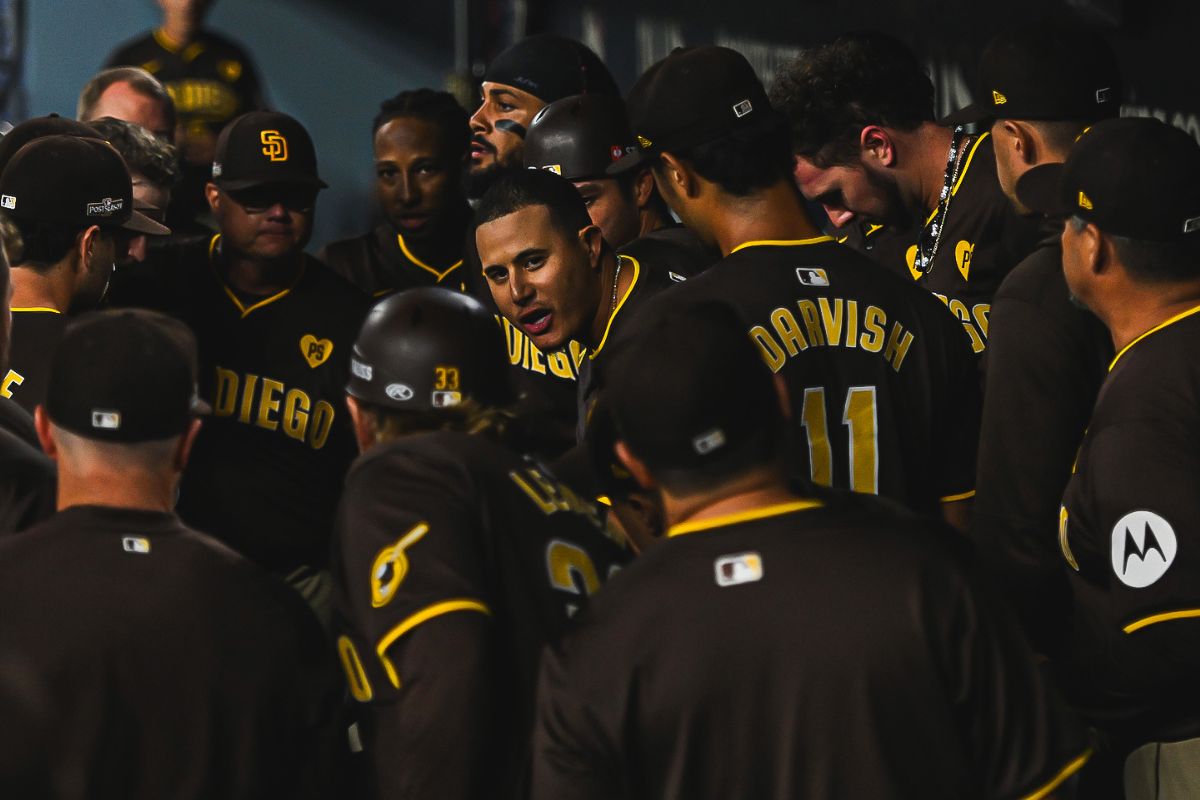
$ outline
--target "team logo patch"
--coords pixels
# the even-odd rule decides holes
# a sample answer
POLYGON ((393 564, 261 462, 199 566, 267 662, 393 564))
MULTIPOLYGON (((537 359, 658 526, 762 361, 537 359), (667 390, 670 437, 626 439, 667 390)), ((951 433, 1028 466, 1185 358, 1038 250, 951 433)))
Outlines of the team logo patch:
POLYGON ((761 581, 763 577, 763 560, 756 551, 718 557, 714 563, 715 580, 718 586, 726 587, 761 581))
POLYGON ((1102 104, 1108 102, 1110 98, 1110 86, 1096 90, 1095 96, 1097 104, 1102 104))
POLYGON ((803 285, 817 287, 828 287, 830 283, 827 273, 824 269, 809 267, 800 267, 796 269, 796 275, 799 282, 803 285))
POLYGON ((994 105, 1002 105, 1008 103, 1006 96, 998 91, 993 90, 992 94, 993 100, 994 105))
POLYGON ((1183 228, 1183 233, 1191 233, 1199 229, 1200 229, 1200 217, 1193 217, 1184 221, 1183 228))
POLYGON ((402 402, 410 400, 414 397, 414 391, 407 385, 399 383, 391 383, 385 389, 385 394, 393 400, 402 402))
POLYGON ((222 60, 217 63, 217 69, 226 82, 232 83, 237 81, 241 76, 243 72, 243 66, 239 61, 233 60, 222 60))
POLYGON ((110 216, 122 210, 124 206, 124 199, 106 197, 100 201, 86 204, 86 216, 110 216))
POLYGON ((917 245, 911 245, 906 252, 906 261, 910 274, 914 281, 919 281, 923 274, 916 267, 917 245))
POLYGON ((288 157, 288 147, 286 138, 277 130, 263 130, 260 135, 260 139, 263 145, 262 152, 271 162, 280 162, 287 161, 288 157))
POLYGON ((1169 522, 1154 512, 1143 510, 1129 512, 1117 522, 1112 531, 1111 544, 1111 554, 1113 571, 1123 584, 1133 588, 1144 588, 1153 584, 1163 576, 1174 561, 1177 551, 1177 540, 1175 532, 1169 522))
POLYGON ((693 438, 692 442, 693 448, 698 455, 705 455, 718 449, 726 444, 727 438, 723 431, 717 428, 693 438))
POLYGON ((749 99, 744 99, 731 107, 737 118, 742 118, 749 114, 753 111, 753 105, 749 99))
POLYGON ((381 549, 378 553, 371 568, 370 583, 372 602, 373 607, 379 608, 384 606, 393 599, 395 593, 406 576, 409 566, 406 549, 419 541, 429 530, 428 523, 421 522, 412 528, 392 544, 381 549))
POLYGON ((121 415, 119 411, 97 409, 93 409, 91 413, 91 424, 93 428, 104 430, 118 430, 121 426, 121 415))
POLYGON ((353 375, 365 381, 371 381, 373 377, 373 367, 369 365, 352 358, 350 367, 353 375))
POLYGON ((1077 201, 1079 207, 1089 211, 1094 210, 1094 204, 1084 191, 1079 191, 1077 201))
POLYGON ((316 368, 328 360, 332 353, 335 344, 329 339, 319 339, 313 335, 307 334, 301 337, 299 344, 301 353, 311 368, 316 368))
POLYGON ((138 537, 123 537, 122 542, 123 551, 130 553, 143 554, 150 554, 151 546, 149 539, 138 537))
POLYGON ((965 240, 961 240, 956 244, 955 255, 955 263, 964 280, 968 280, 972 256, 976 245, 965 240))
POLYGON ((0 196, 0 207, 7 209, 16 209, 16 198, 12 195, 5 194, 0 196))

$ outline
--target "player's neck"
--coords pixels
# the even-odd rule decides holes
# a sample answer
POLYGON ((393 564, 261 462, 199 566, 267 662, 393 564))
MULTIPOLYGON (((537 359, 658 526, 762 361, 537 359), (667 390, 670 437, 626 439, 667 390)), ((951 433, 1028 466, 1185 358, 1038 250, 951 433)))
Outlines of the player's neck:
POLYGON ((633 270, 622 267, 618 273, 619 260, 615 252, 606 245, 602 255, 597 307, 593 315, 587 344, 590 349, 598 346, 613 315, 614 307, 614 296, 618 304, 633 281, 633 270))
POLYGON ((702 496, 676 497, 664 492, 663 497, 664 516, 668 528, 687 522, 697 522, 798 500, 799 496, 791 489, 782 472, 774 465, 758 468, 726 484, 714 493, 706 493, 702 496))
MULTIPOLYGON (((914 199, 921 204, 920 210, 922 219, 937 208, 945 181, 948 152, 953 140, 953 131, 933 122, 926 122, 907 135, 912 141, 908 148, 914 155, 913 176, 915 183, 914 199)), ((959 152, 960 163, 966 153, 959 152)))
POLYGON ((1140 336, 1176 316, 1200 305, 1200 280, 1175 285, 1165 290, 1160 286, 1149 292, 1134 287, 1120 293, 1120 297, 1114 297, 1096 312, 1109 329, 1116 351, 1120 351, 1140 336))
POLYGON ((223 253, 219 260, 225 279, 233 290, 249 295, 262 296, 271 295, 289 288, 293 285, 303 265, 303 254, 299 251, 283 258, 271 260, 256 259, 232 253, 228 254, 223 253))
POLYGON ((199 21, 187 13, 166 13, 164 17, 163 23, 159 30, 160 34, 177 50, 183 48, 192 41, 199 28, 199 21))
POLYGON ((673 223, 673 220, 668 217, 664 217, 659 211, 652 207, 639 210, 640 224, 638 236, 639 238, 648 234, 667 227, 673 223))
POLYGON ((56 265, 45 272, 40 272, 30 267, 16 267, 11 272, 13 292, 10 308, 50 308, 64 313, 70 308, 72 291, 70 282, 63 273, 64 268, 62 264, 56 265))
POLYGON ((727 257, 733 249, 749 241, 770 241, 810 239, 822 235, 818 227, 810 220, 794 184, 790 179, 782 179, 774 184, 747 197, 734 197, 723 194, 719 209, 713 214, 712 235, 722 254, 727 257))
POLYGON ((61 511, 72 506, 93 505, 130 509, 171 512, 176 502, 175 480, 158 473, 133 473, 126 469, 117 474, 107 469, 91 469, 80 471, 67 468, 60 462, 58 471, 57 510, 61 511))

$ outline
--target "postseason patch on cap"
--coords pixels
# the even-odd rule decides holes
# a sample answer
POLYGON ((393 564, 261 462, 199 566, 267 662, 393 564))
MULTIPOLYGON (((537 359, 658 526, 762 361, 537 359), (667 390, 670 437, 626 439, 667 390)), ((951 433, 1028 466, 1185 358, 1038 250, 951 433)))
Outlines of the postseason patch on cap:
POLYGON ((121 211, 124 207, 124 200, 119 198, 106 197, 99 201, 87 203, 86 208, 86 215, 90 217, 96 216, 107 217, 111 216, 121 211))

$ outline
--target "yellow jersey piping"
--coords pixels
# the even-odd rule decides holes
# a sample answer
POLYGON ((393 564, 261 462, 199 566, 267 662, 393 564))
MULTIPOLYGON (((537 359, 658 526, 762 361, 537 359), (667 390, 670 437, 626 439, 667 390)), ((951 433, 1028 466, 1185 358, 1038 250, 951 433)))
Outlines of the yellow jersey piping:
POLYGON ((1117 353, 1111 362, 1108 369, 1111 371, 1130 348, 1149 336, 1179 321, 1200 311, 1200 304, 1192 308, 1174 316, 1139 335, 1117 353))
POLYGON ((154 40, 165 50, 174 54, 179 52, 183 45, 176 43, 171 39, 167 35, 161 28, 155 28, 152 33, 154 40))
POLYGON ((589 353, 589 359, 594 359, 603 349, 613 323, 625 303, 632 294, 640 275, 640 264, 635 257, 624 255, 618 255, 618 259, 627 259, 633 264, 634 272, 634 277, 625 293, 620 299, 610 316, 607 322, 601 339, 596 348, 589 353))
POLYGON ((215 234, 210 241, 208 250, 209 264, 214 276, 226 294, 240 312, 242 320, 254 311, 278 300, 290 293, 303 277, 305 267, 302 259, 300 271, 292 285, 271 296, 246 307, 236 294, 220 276, 216 268, 213 257, 214 253, 222 234, 215 234))
MULTIPOLYGON (((989 136, 991 132, 984 132, 978 136, 972 145, 957 179, 951 191, 951 196, 956 195, 971 165, 976 150, 983 140, 989 136)), ((939 210, 935 207, 933 211, 928 216, 925 223, 927 225, 933 220, 939 210)))
POLYGON ((1034 792, 1024 796, 1021 800, 1041 800, 1050 794, 1083 766, 1092 755, 1092 749, 1088 748, 1079 756, 1066 765, 1052 780, 1034 792))
POLYGON ((674 525, 669 528, 667 536, 672 537, 720 527, 782 515, 823 506, 822 502, 815 500, 802 500, 791 502, 771 505, 745 511, 674 525))
POLYGON ((1161 613, 1137 620, 1125 626, 1123 630, 1126 634, 1130 634, 1146 627, 1162 622, 1181 619, 1196 618, 1200 618, 1200 609, 1186 609, 1161 613))
POLYGON ((834 241, 834 237, 822 235, 817 237, 795 240, 753 240, 745 242, 735 247, 730 251, 730 255, 746 248, 757 246, 796 246, 817 244, 823 242, 834 241))
POLYGON ((477 611, 490 616, 492 611, 483 603, 474 599, 465 598, 446 601, 432 605, 410 616, 391 629, 380 641, 376 648, 376 652, 386 671, 390 680, 395 688, 400 688, 400 678, 393 664, 386 654, 388 649, 401 637, 414 628, 438 616, 458 611, 477 611))
POLYGON ((449 274, 462 265, 463 261, 461 258, 443 271, 439 271, 435 268, 425 263, 416 257, 408 248, 401 233, 397 233, 397 242, 402 252, 409 261, 418 267, 434 275, 439 283, 449 274))
POLYGON ((947 503, 960 501, 972 498, 976 495, 976 489, 965 492, 951 495, 940 498, 940 502, 947 503))
POLYGON ((15 312, 44 312, 56 314, 60 314, 64 313, 58 309, 49 307, 14 307, 9 310, 15 312))

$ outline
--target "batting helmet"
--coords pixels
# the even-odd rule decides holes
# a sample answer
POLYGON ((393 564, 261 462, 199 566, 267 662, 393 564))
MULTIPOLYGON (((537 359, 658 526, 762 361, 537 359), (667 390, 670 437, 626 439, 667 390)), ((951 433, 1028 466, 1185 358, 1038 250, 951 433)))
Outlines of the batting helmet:
POLYGON ((423 411, 454 407, 470 399, 489 407, 503 406, 513 400, 508 380, 509 363, 503 336, 494 316, 473 298, 444 288, 428 287, 408 290, 391 296, 377 303, 368 314, 353 348, 348 394, 360 400, 389 409, 423 411))
POLYGON ((556 101, 542 108, 533 119, 525 141, 524 162, 526 167, 550 170, 569 180, 580 180, 603 177, 608 166, 627 154, 636 151, 623 103, 620 98, 601 95, 578 95, 556 101))

